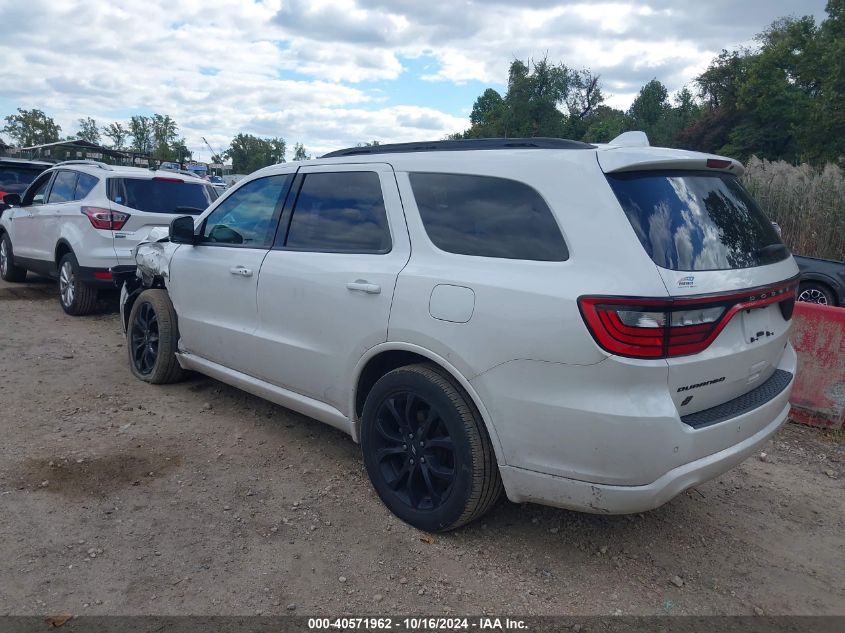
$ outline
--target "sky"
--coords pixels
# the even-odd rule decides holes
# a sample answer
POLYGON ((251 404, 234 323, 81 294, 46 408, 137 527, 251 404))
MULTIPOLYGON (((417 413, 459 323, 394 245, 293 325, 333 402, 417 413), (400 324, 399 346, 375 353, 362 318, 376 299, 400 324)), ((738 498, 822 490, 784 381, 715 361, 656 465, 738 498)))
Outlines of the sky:
POLYGON ((504 94, 508 67, 513 59, 543 58, 599 73, 608 104, 626 110, 642 85, 656 76, 673 93, 691 82, 722 49, 754 44, 754 36, 779 17, 809 15, 823 20, 825 0, 632 0, 617 2, 564 2, 556 0, 113 0, 0 0, 0 118, 20 108, 39 108, 61 125, 63 135, 77 133, 79 117, 91 116, 101 124, 126 120, 133 114, 167 113, 176 120, 196 159, 210 160, 202 135, 219 151, 239 132, 283 137, 291 147, 301 141, 312 156, 367 141, 394 142, 437 139, 469 127, 468 116, 475 99, 489 86, 504 94))

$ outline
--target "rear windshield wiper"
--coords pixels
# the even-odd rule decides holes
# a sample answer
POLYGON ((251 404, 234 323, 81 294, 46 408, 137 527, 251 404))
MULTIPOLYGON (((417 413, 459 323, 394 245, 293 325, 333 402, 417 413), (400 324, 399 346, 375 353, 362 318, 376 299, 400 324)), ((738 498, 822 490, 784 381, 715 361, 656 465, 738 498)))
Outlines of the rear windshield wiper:
POLYGON ((769 256, 773 256, 788 253, 786 246, 783 244, 771 244, 764 247, 754 250, 753 253, 755 257, 769 256))
POLYGON ((198 215, 202 213, 205 209, 191 206, 177 206, 175 210, 177 212, 193 215, 198 215))

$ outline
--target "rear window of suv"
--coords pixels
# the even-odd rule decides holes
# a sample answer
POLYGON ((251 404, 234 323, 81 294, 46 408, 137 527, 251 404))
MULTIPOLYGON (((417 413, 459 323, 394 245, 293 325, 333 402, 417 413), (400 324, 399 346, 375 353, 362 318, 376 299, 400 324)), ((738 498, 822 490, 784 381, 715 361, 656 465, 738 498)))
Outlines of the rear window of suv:
POLYGON ((525 184, 514 180, 487 176, 437 173, 410 173, 409 177, 423 224, 430 239, 439 249, 452 253, 486 257, 542 261, 563 261, 568 259, 568 251, 562 235, 550 209, 537 191, 525 184))
POLYGON ((38 168, 32 168, 23 166, 4 164, 0 164, 0 191, 7 193, 17 193, 22 194, 26 189, 28 185, 32 183, 39 174, 43 172, 46 167, 38 168))
POLYGON ((203 182, 184 182, 178 179, 154 178, 150 179, 130 178, 111 178, 108 182, 108 198, 115 203, 145 212, 175 214, 200 214, 219 196, 213 187, 203 182))
POLYGON ((607 179, 642 245, 654 262, 660 267, 680 271, 695 271, 737 269, 773 264, 789 257, 789 252, 768 219, 735 176, 694 171, 643 171, 608 174, 607 179))

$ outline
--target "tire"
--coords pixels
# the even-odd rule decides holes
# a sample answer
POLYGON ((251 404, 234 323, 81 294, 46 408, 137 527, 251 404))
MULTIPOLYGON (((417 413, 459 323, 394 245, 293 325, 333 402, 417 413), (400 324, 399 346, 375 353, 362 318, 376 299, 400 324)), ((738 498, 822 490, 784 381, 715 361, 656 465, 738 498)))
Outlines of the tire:
POLYGON ((166 291, 162 289, 148 289, 140 294, 131 309, 126 336, 129 365, 132 372, 138 379, 153 384, 166 384, 178 382, 186 375, 175 357, 179 339, 176 313, 166 291))
POLYGON ((363 411, 361 443, 366 467, 375 490, 391 512, 410 525, 429 532, 441 532, 455 529, 480 517, 493 507, 502 493, 502 484, 495 456, 481 417, 469 399, 449 375, 432 365, 416 364, 395 369, 379 379, 368 394, 363 411))
POLYGON ((78 263, 73 253, 67 253, 59 260, 58 271, 58 284, 59 301, 64 311, 69 315, 78 316, 88 315, 95 310, 97 303, 97 289, 82 282, 80 278, 80 272, 78 263))
POLYGON ((0 239, 0 278, 8 282, 21 282, 25 281, 27 274, 27 270, 23 267, 15 265, 11 241, 5 232, 0 239))
POLYGON ((836 306, 837 302, 832 290, 825 284, 813 281, 805 281, 800 283, 798 294, 798 301, 820 304, 823 305, 836 306))

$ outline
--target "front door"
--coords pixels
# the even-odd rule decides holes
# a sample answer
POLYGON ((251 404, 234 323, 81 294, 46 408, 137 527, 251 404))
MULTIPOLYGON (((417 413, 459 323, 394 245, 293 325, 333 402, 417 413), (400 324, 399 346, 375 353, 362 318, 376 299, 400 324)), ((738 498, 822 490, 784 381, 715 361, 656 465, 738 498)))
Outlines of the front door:
POLYGON ((240 186, 216 206, 200 225, 197 245, 180 245, 171 259, 169 286, 173 303, 179 316, 180 350, 193 354, 233 369, 249 373, 251 341, 257 324, 256 289, 261 265, 273 241, 282 207, 296 167, 292 166, 290 172, 252 180, 240 186))
MULTIPOLYGON (((45 255, 38 230, 39 224, 38 220, 46 211, 49 186, 55 172, 50 172, 41 176, 28 188, 23 197, 21 208, 10 208, 6 213, 10 214, 10 220, 13 227, 11 237, 15 257, 41 261, 42 265, 40 272, 46 272, 45 255)), ((53 259, 52 254, 46 258, 51 265, 53 259)))
POLYGON ((274 247, 264 260, 258 282, 258 325, 253 361, 261 378, 328 404, 348 415, 349 379, 358 360, 369 348, 386 340, 390 308, 397 277, 410 257, 410 243, 394 173, 389 164, 303 166, 296 178, 274 247))

